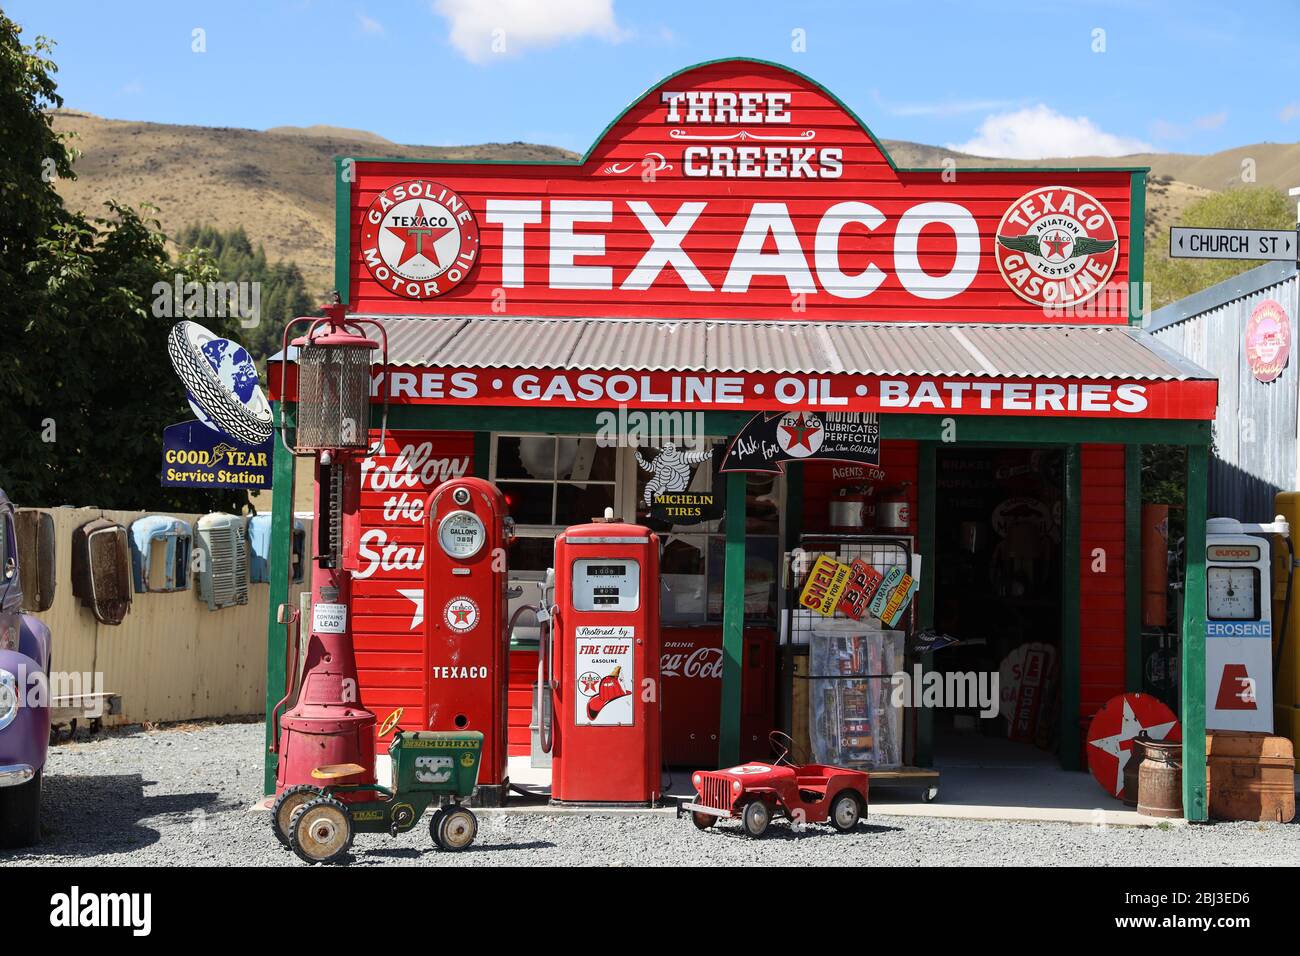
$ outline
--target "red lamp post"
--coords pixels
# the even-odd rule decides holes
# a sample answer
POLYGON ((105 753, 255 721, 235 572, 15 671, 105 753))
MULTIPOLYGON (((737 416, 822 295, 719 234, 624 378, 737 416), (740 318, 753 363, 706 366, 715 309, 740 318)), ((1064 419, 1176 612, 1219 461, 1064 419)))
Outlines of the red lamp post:
MULTIPOLYGON (((382 341, 382 367, 387 368, 387 341, 383 326, 371 319, 346 318, 344 304, 326 305, 324 317, 313 320, 305 335, 291 342, 298 350, 297 421, 291 446, 281 425, 281 439, 292 454, 315 458, 314 502, 316 541, 311 578, 311 619, 297 700, 280 720, 276 793, 295 785, 323 782, 312 771, 325 772, 335 784, 374 783, 375 715, 366 709, 360 698, 352 636, 351 580, 356 564, 355 543, 346 534, 359 510, 360 459, 382 450, 386 433, 387 389, 385 377, 383 426, 377 446, 369 444, 371 357, 382 341), (362 333, 365 325, 375 327, 380 343, 362 333)), ((288 337, 296 319, 285 327, 285 366, 288 362, 288 337)))

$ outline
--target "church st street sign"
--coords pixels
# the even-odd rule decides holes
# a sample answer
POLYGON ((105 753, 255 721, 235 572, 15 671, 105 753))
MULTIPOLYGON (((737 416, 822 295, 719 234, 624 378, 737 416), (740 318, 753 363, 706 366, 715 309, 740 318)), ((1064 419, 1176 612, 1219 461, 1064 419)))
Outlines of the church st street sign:
POLYGON ((1288 230, 1220 229, 1187 227, 1170 227, 1170 256, 1175 258, 1297 261, 1297 231, 1288 230))

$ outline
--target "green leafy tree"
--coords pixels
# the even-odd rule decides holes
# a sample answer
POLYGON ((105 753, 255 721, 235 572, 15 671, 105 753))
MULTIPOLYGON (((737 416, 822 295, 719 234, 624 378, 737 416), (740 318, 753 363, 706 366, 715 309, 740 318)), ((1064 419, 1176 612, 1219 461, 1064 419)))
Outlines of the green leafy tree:
MULTIPOLYGON (((215 267, 201 254, 189 254, 172 263, 157 222, 111 201, 104 217, 89 218, 68 210, 53 187, 58 178, 73 177, 74 154, 52 128, 48 110, 59 106, 50 43, 41 37, 27 47, 16 24, 0 12, 0 223, 0 417, 0 485, 18 503, 36 505, 68 504, 143 510, 235 510, 248 501, 244 491, 161 488, 161 433, 166 425, 192 417, 167 355, 166 340, 174 319, 155 314, 156 284, 215 278, 215 267)), ((216 334, 233 334, 234 321, 209 323, 216 334)))
MULTIPOLYGON (((1242 186, 1206 197, 1186 207, 1177 225, 1207 228, 1291 229, 1295 227, 1296 210, 1294 204, 1278 189, 1262 186, 1242 186)), ((1169 237, 1167 232, 1149 243, 1145 266, 1146 279, 1151 285, 1153 309, 1171 303, 1261 264, 1261 261, 1172 259, 1169 255, 1169 237)))
POLYGON ((222 232, 210 226, 191 226, 178 233, 176 244, 184 251, 200 250, 214 263, 221 280, 257 284, 260 299, 256 325, 241 328, 237 337, 265 372, 265 359, 281 349, 283 328, 292 318, 319 314, 318 305, 308 292, 306 283, 297 264, 285 261, 268 263, 263 246, 253 247, 242 227, 222 232))

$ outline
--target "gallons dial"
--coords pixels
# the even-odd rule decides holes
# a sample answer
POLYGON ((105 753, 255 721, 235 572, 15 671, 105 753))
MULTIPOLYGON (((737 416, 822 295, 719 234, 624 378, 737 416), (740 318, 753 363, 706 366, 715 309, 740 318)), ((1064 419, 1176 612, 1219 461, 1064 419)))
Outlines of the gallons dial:
POLYGON ((1256 596, 1258 569, 1242 567, 1236 568, 1211 566, 1207 572, 1207 609, 1209 618, 1220 620, 1252 620, 1259 614, 1256 596))
POLYGON ((452 558, 464 560, 474 556, 483 546, 486 536, 486 531, 482 520, 472 512, 461 510, 449 512, 441 521, 438 530, 438 540, 444 552, 452 558))

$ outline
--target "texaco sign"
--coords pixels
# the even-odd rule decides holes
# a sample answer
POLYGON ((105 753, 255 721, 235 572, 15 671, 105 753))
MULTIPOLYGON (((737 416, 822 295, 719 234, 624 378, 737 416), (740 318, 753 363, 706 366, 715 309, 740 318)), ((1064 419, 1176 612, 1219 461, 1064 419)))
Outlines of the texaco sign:
POLYGON ((397 295, 412 299, 433 298, 446 293, 465 279, 477 261, 479 248, 479 225, 465 200, 454 191, 439 183, 418 179, 398 183, 380 191, 365 214, 361 235, 361 250, 366 267, 375 280, 397 295))
POLYGON ((701 64, 668 77, 634 101, 581 158, 543 163, 490 163, 357 159, 344 202, 350 222, 339 238, 349 267, 338 280, 354 312, 377 314, 819 321, 1041 323, 1051 310, 1075 306, 1070 322, 1127 325, 1134 317, 1128 295, 1130 243, 1141 241, 1132 199, 1141 191, 1142 170, 934 167, 901 168, 857 116, 814 80, 775 64, 737 59, 701 64))
POLYGON ((1104 205, 1083 191, 1065 186, 1042 187, 1024 195, 1008 208, 998 227, 996 254, 999 272, 1019 297, 1039 306, 1065 309, 1083 302, 1095 295, 1113 275, 1118 261, 1118 235, 1112 217, 1104 205))

